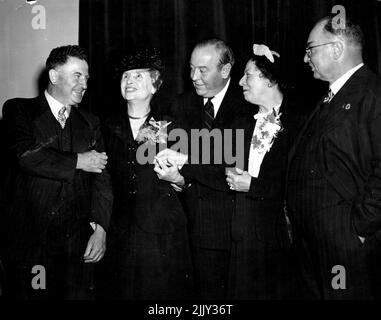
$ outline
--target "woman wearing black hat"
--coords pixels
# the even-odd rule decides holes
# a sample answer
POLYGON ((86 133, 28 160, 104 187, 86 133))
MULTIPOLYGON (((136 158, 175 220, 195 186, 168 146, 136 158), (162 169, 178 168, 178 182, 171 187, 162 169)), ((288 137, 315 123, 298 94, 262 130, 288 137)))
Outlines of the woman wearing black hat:
POLYGON ((120 299, 184 299, 190 297, 192 283, 191 274, 191 267, 186 226, 186 218, 177 194, 180 188, 158 179, 154 169, 153 158, 162 143, 166 143, 167 135, 174 124, 157 109, 152 106, 152 99, 162 84, 163 63, 157 50, 146 50, 128 55, 122 60, 120 71, 121 75, 120 82, 121 93, 126 103, 125 113, 107 120, 105 136, 108 158, 108 166, 112 179, 115 199, 109 234, 107 251, 103 267, 102 278, 107 282, 106 288, 102 293, 103 298, 120 299))

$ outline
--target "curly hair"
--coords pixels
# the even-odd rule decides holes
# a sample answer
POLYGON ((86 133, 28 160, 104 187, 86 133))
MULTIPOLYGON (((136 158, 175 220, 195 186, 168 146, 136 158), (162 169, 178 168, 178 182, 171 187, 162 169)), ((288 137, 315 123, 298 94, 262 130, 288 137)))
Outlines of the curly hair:
POLYGON ((123 58, 119 66, 116 70, 119 78, 121 77, 123 73, 129 70, 138 69, 148 69, 151 77, 153 81, 153 85, 156 90, 160 88, 163 82, 162 77, 165 67, 159 51, 157 48, 148 48, 132 53, 126 54, 123 58))
POLYGON ((67 46, 62 46, 54 48, 50 53, 49 56, 46 61, 46 69, 48 70, 53 69, 58 66, 62 65, 66 63, 69 57, 74 57, 85 61, 88 62, 88 58, 86 53, 84 49, 77 45, 65 45, 67 46))

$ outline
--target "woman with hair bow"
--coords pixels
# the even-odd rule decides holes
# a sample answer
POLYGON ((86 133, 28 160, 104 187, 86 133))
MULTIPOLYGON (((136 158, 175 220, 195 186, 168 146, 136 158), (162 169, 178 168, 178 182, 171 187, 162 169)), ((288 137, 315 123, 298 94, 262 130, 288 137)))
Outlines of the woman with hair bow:
POLYGON ((245 127, 245 168, 226 168, 226 180, 232 192, 236 192, 236 205, 232 223, 233 246, 232 246, 230 282, 229 292, 232 299, 287 299, 292 297, 294 291, 290 254, 290 235, 288 231, 287 218, 283 210, 288 147, 294 135, 291 131, 297 128, 296 124, 291 121, 290 113, 293 107, 284 89, 284 84, 280 75, 279 60, 280 55, 276 52, 270 50, 267 46, 254 44, 253 48, 254 54, 247 63, 244 74, 239 83, 242 87, 245 99, 252 104, 258 110, 252 119, 243 119, 237 127, 245 127))

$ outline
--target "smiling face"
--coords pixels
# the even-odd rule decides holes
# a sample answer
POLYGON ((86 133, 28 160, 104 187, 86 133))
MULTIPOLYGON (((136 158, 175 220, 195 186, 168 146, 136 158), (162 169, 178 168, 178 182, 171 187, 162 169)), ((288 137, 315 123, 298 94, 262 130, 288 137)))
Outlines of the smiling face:
POLYGON ((222 90, 227 82, 229 77, 229 72, 224 68, 219 68, 219 62, 220 56, 213 45, 209 45, 204 47, 196 47, 192 53, 190 63, 190 75, 197 94, 205 98, 214 96, 222 90))
POLYGON ((49 71, 49 75, 51 83, 51 92, 53 97, 64 105, 75 105, 81 102, 87 87, 87 82, 89 78, 88 65, 86 61, 75 57, 69 57, 65 64, 57 66, 56 68, 49 71))
POLYGON ((247 62, 243 77, 241 79, 238 84, 243 87, 243 92, 245 100, 253 104, 261 105, 263 101, 263 98, 268 90, 268 86, 269 80, 265 78, 261 72, 257 67, 254 61, 251 60, 247 62))
POLYGON ((132 69, 124 72, 122 76, 120 85, 121 89, 121 93, 124 99, 128 101, 135 100, 144 100, 151 99, 156 90, 153 84, 154 79, 151 76, 151 72, 147 69, 132 69))

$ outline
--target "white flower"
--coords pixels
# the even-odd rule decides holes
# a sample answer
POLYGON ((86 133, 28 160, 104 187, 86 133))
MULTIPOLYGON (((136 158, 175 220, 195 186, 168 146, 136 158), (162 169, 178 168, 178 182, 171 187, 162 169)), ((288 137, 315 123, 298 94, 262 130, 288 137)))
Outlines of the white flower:
POLYGON ((275 115, 275 111, 263 116, 260 114, 255 115, 254 117, 257 121, 258 129, 252 139, 251 146, 259 152, 257 153, 262 153, 267 152, 270 150, 273 143, 279 132, 283 130, 280 120, 281 113, 275 115))
POLYGON ((253 47, 253 53, 256 55, 261 56, 265 55, 270 62, 274 63, 274 59, 273 55, 280 57, 280 54, 275 51, 271 51, 268 46, 267 46, 263 44, 254 44, 253 47))
POLYGON ((148 123, 144 123, 139 129, 138 135, 137 136, 136 141, 141 142, 148 142, 153 144, 156 143, 166 143, 167 137, 168 137, 166 128, 171 124, 171 122, 161 121, 157 121, 152 117, 151 117, 148 123))

